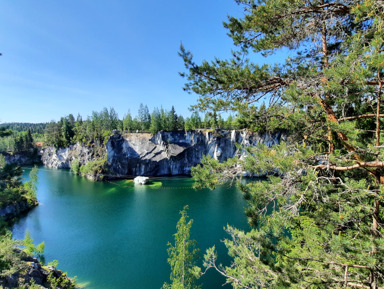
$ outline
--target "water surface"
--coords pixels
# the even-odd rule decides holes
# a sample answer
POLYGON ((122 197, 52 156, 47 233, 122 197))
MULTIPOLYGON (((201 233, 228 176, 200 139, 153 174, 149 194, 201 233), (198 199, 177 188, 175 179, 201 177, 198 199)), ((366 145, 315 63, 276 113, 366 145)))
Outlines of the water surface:
MULTIPOLYGON (((66 170, 54 170, 41 167, 38 174, 39 180, 37 192, 40 205, 17 223, 13 228, 14 237, 20 239, 24 237, 25 231, 29 230, 36 244, 45 241, 45 256, 47 261, 59 260, 59 269, 67 271, 70 276, 77 276, 78 282, 88 282, 87 288, 96 289, 153 289, 160 288, 164 282, 169 280, 170 268, 167 262, 167 242, 171 241, 176 230, 176 224, 179 218, 179 212, 185 205, 189 206, 188 214, 193 220, 191 236, 197 241, 202 254, 209 247, 216 245, 222 262, 228 262, 225 246, 220 241, 228 236, 222 228, 229 224, 246 230, 247 226, 243 208, 245 203, 237 189, 223 186, 213 191, 205 190, 196 191, 191 188, 193 181, 188 178, 164 178, 155 180, 162 183, 162 187, 133 186, 130 182, 123 181, 96 183, 77 176, 66 170)), ((223 288, 222 284, 226 281, 213 271, 202 277, 203 289, 223 288)), ((29 169, 26 169, 24 176, 28 175, 29 169)))

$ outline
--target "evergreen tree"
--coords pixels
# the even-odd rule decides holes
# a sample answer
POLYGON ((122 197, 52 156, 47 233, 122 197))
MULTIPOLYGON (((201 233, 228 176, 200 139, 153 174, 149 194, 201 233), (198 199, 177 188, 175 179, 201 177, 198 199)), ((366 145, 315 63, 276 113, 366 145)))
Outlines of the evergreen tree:
POLYGON ((224 128, 229 129, 233 129, 234 127, 233 123, 233 119, 232 115, 229 115, 227 119, 224 124, 224 128))
POLYGON ((61 128, 60 124, 55 122, 56 121, 50 121, 52 122, 48 123, 45 129, 45 140, 48 144, 53 145, 57 147, 61 147, 63 143, 62 140, 61 128))
POLYGON ((168 243, 168 256, 169 254, 168 262, 171 267, 170 284, 165 283, 162 288, 177 289, 196 289, 201 287, 196 284, 196 274, 194 273, 196 261, 198 257, 198 249, 196 249, 196 240, 190 240, 190 232, 192 224, 192 220, 188 220, 187 210, 189 206, 185 206, 180 213, 181 217, 176 226, 177 230, 174 236, 175 241, 174 244, 168 243))
POLYGON ((168 120, 167 115, 167 113, 161 106, 160 113, 161 126, 164 131, 168 131, 170 130, 169 123, 167 120, 168 120))
POLYGON ((3 137, 12 135, 13 132, 11 132, 13 131, 7 128, 9 127, 0 127, 0 137, 3 137))
POLYGON ((125 117, 124 116, 123 123, 123 130, 128 132, 132 132, 134 129, 132 116, 131 115, 129 111, 125 117))
POLYGON ((69 114, 67 118, 72 128, 73 126, 74 128, 75 123, 75 119, 73 115, 74 114, 69 114))
POLYGON ((72 126, 70 121, 66 118, 62 118, 61 121, 61 126, 62 142, 64 147, 69 146, 67 145, 71 144, 73 136, 74 136, 73 126, 72 126))
POLYGON ((210 128, 211 126, 211 115, 210 113, 206 113, 204 116, 204 119, 202 123, 202 127, 205 128, 210 128))
POLYGON ((188 70, 186 88, 201 95, 195 108, 207 111, 233 110, 248 119, 261 119, 264 123, 260 127, 270 132, 276 129, 289 129, 288 144, 283 143, 271 149, 265 146, 244 149, 244 155, 221 164, 210 158, 205 158, 202 165, 193 169, 193 174, 201 186, 214 187, 220 182, 239 178, 245 171, 250 175, 277 173, 268 177, 266 182, 254 181, 238 183, 248 203, 246 213, 253 228, 247 233, 228 226, 226 230, 232 236, 225 243, 233 260, 231 266, 223 267, 217 265, 214 248, 207 251, 205 266, 219 271, 234 288, 376 288, 384 286, 384 240, 382 200, 384 189, 384 169, 381 129, 382 123, 381 102, 384 55, 383 1, 359 0, 259 0, 237 0, 246 13, 240 18, 230 17, 225 26, 238 49, 229 60, 204 61, 200 66, 194 62, 191 53, 181 47, 181 54, 188 70), (271 54, 282 48, 291 50, 290 55, 282 64, 260 66, 251 62, 253 53, 271 54), (262 100, 268 104, 260 115, 254 104, 262 100))
POLYGON ((27 150, 33 148, 34 146, 34 141, 32 136, 31 129, 29 128, 26 134, 25 138, 26 148, 27 150))
POLYGON ((141 102, 138 112, 138 121, 140 128, 140 130, 144 131, 149 130, 151 122, 151 119, 147 105, 144 106, 141 102))
POLYGON ((149 130, 151 122, 151 118, 148 107, 146 104, 144 107, 144 124, 143 126, 146 131, 149 130))
POLYGON ((174 131, 177 130, 178 118, 177 114, 176 114, 174 106, 172 106, 171 110, 168 114, 168 118, 167 123, 168 121, 168 127, 170 131, 174 131))
POLYGON ((161 118, 159 110, 156 108, 155 108, 152 113, 151 118, 150 132, 153 134, 157 133, 157 132, 162 130, 161 123, 161 118))
POLYGON ((24 141, 26 140, 21 136, 19 135, 14 137, 14 151, 19 152, 24 150, 25 148, 24 141))
POLYGON ((196 111, 194 112, 193 112, 190 119, 191 123, 191 129, 196 129, 204 127, 204 124, 203 126, 201 118, 198 112, 196 111))
POLYGON ((185 120, 184 127, 185 131, 189 131, 193 129, 192 122, 191 124, 191 119, 187 117, 185 120))
POLYGON ((179 130, 184 130, 185 123, 184 118, 182 115, 179 115, 177 118, 177 124, 176 129, 179 130))
POLYGON ((83 123, 83 120, 81 115, 79 114, 78 114, 76 119, 76 123, 77 122, 81 124, 83 123))

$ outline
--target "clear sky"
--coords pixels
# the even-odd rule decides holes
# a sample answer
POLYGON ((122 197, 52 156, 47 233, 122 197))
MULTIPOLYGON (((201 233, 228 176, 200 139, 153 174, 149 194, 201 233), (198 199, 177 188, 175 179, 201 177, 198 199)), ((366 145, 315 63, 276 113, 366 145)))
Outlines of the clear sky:
POLYGON ((156 107, 162 107, 169 110, 173 104, 177 113, 187 116, 191 115, 188 107, 196 102, 196 96, 182 91, 184 81, 177 72, 184 71, 184 64, 178 53, 181 41, 195 56, 197 61, 204 59, 209 60, 216 56, 223 58, 228 57, 232 48, 232 43, 222 25, 228 15, 241 15, 241 8, 237 6, 233 0, 134 0, 71 0, 63 1, 41 0, 36 1, 24 0, 13 1, 1 0, 0 16, 0 64, 0 122, 45 122, 56 120, 71 113, 75 116, 79 113, 85 118, 93 111, 99 111, 104 107, 114 107, 121 119, 128 110, 135 116, 140 103, 148 105, 150 112, 156 107))

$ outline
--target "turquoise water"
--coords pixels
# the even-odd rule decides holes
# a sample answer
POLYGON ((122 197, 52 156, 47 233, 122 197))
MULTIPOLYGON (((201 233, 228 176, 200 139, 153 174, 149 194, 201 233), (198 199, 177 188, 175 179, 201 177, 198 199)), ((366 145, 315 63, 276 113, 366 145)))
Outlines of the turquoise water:
MULTIPOLYGON (((213 191, 205 190, 196 191, 191 188, 193 181, 188 178, 157 178, 155 184, 163 186, 145 187, 134 187, 132 183, 125 181, 95 183, 74 175, 70 171, 40 168, 38 174, 39 180, 37 193, 40 205, 17 223, 13 228, 14 237, 19 239, 24 237, 25 231, 29 230, 36 244, 45 241, 45 256, 48 263, 54 259, 59 260, 59 269, 67 271, 70 276, 76 276, 79 282, 88 284, 86 288, 99 289, 152 289, 161 288, 164 282, 169 280, 170 269, 167 260, 167 242, 171 241, 176 230, 176 224, 179 218, 179 212, 185 205, 189 205, 188 215, 194 220, 191 233, 202 253, 209 247, 216 244, 220 262, 229 263, 225 247, 221 241, 228 236, 222 228, 227 224, 246 229, 247 225, 243 210, 245 203, 237 189, 223 186, 213 191)), ((227 288, 221 285, 226 282, 218 273, 211 271, 201 279, 204 289, 227 288)), ((27 168, 24 176, 28 175, 29 170, 27 168)))

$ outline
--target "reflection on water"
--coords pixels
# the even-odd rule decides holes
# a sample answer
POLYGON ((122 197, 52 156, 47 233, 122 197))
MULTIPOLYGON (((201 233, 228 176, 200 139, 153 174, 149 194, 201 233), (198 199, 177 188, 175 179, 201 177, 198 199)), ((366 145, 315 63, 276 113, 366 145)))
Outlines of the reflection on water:
MULTIPOLYGON (((206 190, 196 191, 191 188, 193 180, 186 178, 155 178, 155 186, 134 186, 128 181, 119 181, 96 183, 74 175, 70 171, 41 168, 39 172, 38 195, 40 205, 17 223, 13 230, 15 238, 23 238, 26 230, 30 231, 36 244, 44 240, 46 245, 46 260, 59 259, 59 268, 66 271, 73 276, 77 275, 79 281, 90 283, 86 288, 147 289, 160 288, 164 282, 169 280, 169 266, 167 262, 167 242, 172 240, 179 217, 178 213, 185 205, 189 205, 189 215, 194 221, 192 228, 192 238, 196 239, 202 252, 212 245, 216 245, 221 256, 220 262, 228 262, 225 257, 225 246, 219 241, 227 237, 223 229, 227 223, 241 228, 247 228, 246 219, 243 212, 244 202, 241 195, 235 188, 221 187, 213 191, 206 190)), ((221 288, 225 280, 213 271, 203 277, 204 289, 221 288)), ((27 169, 25 176, 29 175, 27 169)))

